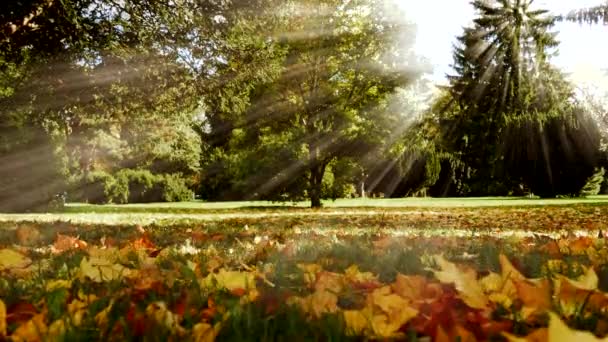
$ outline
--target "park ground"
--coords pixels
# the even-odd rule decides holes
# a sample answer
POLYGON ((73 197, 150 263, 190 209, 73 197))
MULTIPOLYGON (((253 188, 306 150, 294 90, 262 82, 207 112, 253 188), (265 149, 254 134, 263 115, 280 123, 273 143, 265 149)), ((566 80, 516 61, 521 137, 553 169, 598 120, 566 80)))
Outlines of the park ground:
POLYGON ((608 335, 608 247, 605 235, 608 230, 608 196, 579 199, 484 198, 450 199, 413 198, 403 199, 347 199, 325 202, 323 209, 311 210, 303 203, 243 202, 206 203, 198 202, 95 206, 71 203, 58 213, 0 214, 0 335, 19 340, 154 340, 181 339, 197 341, 228 340, 360 340, 366 338, 412 340, 516 340, 522 338, 557 341, 556 335, 568 340, 608 335))

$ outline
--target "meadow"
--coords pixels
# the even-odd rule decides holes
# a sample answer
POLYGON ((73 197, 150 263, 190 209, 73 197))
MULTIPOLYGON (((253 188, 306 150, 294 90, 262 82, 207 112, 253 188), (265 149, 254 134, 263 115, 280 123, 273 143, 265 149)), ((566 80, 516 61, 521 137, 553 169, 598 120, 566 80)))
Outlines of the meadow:
POLYGON ((299 204, 263 202, 149 204, 95 206, 71 203, 62 212, 0 215, 0 335, 15 340, 190 340, 194 341, 355 340, 378 339, 455 341, 532 339, 558 341, 607 335, 608 331, 608 251, 605 234, 608 230, 608 197, 552 200, 495 198, 449 199, 377 199, 328 201, 322 209, 310 210, 299 204))

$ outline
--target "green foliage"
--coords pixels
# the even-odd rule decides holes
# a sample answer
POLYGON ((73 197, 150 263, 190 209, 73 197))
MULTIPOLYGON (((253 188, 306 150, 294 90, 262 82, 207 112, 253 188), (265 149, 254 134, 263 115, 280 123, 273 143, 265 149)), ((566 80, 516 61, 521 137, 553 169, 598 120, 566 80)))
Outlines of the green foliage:
POLYGON ((113 175, 102 171, 90 172, 82 182, 78 190, 74 192, 78 197, 74 199, 94 204, 117 203, 115 204, 134 203, 167 202, 186 201, 193 199, 193 193, 187 186, 184 179, 178 174, 152 174, 149 170, 133 169, 122 169, 113 175))
MULTIPOLYGON (((243 27, 256 27, 271 17, 272 40, 266 39, 268 28, 256 33, 249 31, 249 38, 233 41, 240 48, 252 46, 261 54, 272 54, 257 76, 251 74, 251 67, 235 74, 231 69, 243 62, 239 55, 233 55, 227 62, 230 83, 223 90, 235 95, 234 84, 240 84, 238 100, 226 98, 217 112, 211 112, 208 119, 212 148, 225 156, 222 161, 211 161, 207 175, 219 170, 235 176, 221 177, 232 179, 232 193, 245 193, 247 198, 261 198, 277 200, 295 200, 305 197, 310 198, 312 207, 319 207, 321 197, 332 197, 353 189, 335 176, 341 172, 331 172, 332 164, 346 158, 364 159, 366 154, 384 150, 381 147, 399 126, 399 117, 388 110, 389 96, 398 88, 409 84, 416 76, 417 70, 407 63, 414 60, 398 34, 401 29, 388 13, 383 1, 352 1, 346 4, 340 1, 312 0, 288 2, 266 8, 254 18, 243 22, 243 27)), ((253 57, 253 66, 258 61, 253 57)))
POLYGON ((556 19, 543 10, 535 10, 523 3, 506 1, 474 1, 473 5, 479 13, 472 27, 466 28, 454 53, 456 75, 450 77, 449 95, 440 98, 433 110, 439 118, 440 134, 436 144, 440 149, 460 162, 449 171, 445 170, 439 181, 446 193, 453 195, 483 196, 488 195, 507 195, 520 192, 522 186, 530 188, 534 193, 544 197, 578 194, 599 161, 600 131, 580 102, 576 100, 572 86, 561 72, 549 64, 549 50, 559 44, 551 30, 556 19), (504 30, 505 23, 509 23, 509 30, 504 30))
POLYGON ((598 169, 593 175, 588 178, 586 183, 580 192, 580 196, 591 196, 598 195, 605 180, 605 169, 603 168, 598 169))

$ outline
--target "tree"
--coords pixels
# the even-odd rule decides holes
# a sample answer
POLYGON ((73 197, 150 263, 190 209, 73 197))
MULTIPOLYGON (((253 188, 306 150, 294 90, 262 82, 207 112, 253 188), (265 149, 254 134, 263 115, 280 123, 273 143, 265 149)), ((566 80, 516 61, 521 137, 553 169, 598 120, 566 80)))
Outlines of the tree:
POLYGON ((231 121, 229 138, 232 149, 242 162, 240 170, 250 170, 239 175, 241 192, 253 197, 282 200, 308 198, 312 207, 321 207, 321 198, 328 195, 323 190, 324 179, 333 175, 339 160, 353 157, 360 158, 391 136, 391 129, 399 126, 398 117, 386 112, 388 96, 414 79, 416 72, 405 65, 410 59, 407 47, 399 46, 398 23, 391 20, 381 1, 326 1, 311 0, 288 2, 273 10, 278 17, 270 43, 277 56, 270 60, 272 79, 252 88, 242 117, 231 121))
MULTIPOLYGON (((465 166, 457 177, 467 180, 459 191, 463 194, 482 195, 508 195, 523 181, 543 196, 554 196, 564 191, 568 193, 579 184, 568 179, 587 179, 589 166, 597 161, 594 152, 575 159, 568 150, 568 146, 583 144, 578 125, 588 121, 574 97, 573 89, 563 75, 549 64, 550 50, 557 47, 558 41, 550 30, 557 18, 548 15, 547 11, 532 8, 529 0, 501 0, 497 1, 474 1, 473 5, 479 13, 473 27, 465 29, 464 35, 459 38, 460 46, 455 48, 455 69, 457 74, 450 77, 452 100, 446 108, 455 105, 455 111, 451 110, 443 124, 444 136, 452 153, 458 154, 465 166), (578 163, 578 167, 567 171, 568 167, 578 163)), ((590 140, 586 141, 590 147, 584 151, 593 151, 597 143, 596 132, 589 131, 590 140)))
POLYGON ((607 26, 608 22, 608 1, 605 4, 583 9, 573 11, 568 14, 564 16, 560 16, 561 20, 565 19, 569 21, 577 22, 582 23, 588 23, 593 24, 602 23, 607 26))

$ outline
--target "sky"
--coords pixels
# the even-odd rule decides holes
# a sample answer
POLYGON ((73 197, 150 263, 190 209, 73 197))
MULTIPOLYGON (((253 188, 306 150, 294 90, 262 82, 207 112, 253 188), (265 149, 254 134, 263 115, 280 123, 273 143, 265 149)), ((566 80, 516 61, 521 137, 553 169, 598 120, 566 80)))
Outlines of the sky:
MULTIPOLYGON (((408 19, 417 25, 417 35, 415 47, 416 53, 427 58, 433 66, 433 73, 429 78, 438 83, 446 83, 445 73, 451 73, 452 55, 452 47, 456 40, 456 36, 461 35, 463 27, 471 23, 475 14, 473 9, 468 0, 396 0, 405 11, 408 19)), ((571 23, 558 23, 553 30, 559 33, 558 38, 561 42, 559 49, 559 55, 552 59, 553 63, 564 70, 577 85, 585 87, 598 87, 608 92, 608 26, 571 23)), ((594 6, 601 4, 604 0, 535 0, 536 6, 547 9, 557 14, 564 14, 574 9, 594 6)))

